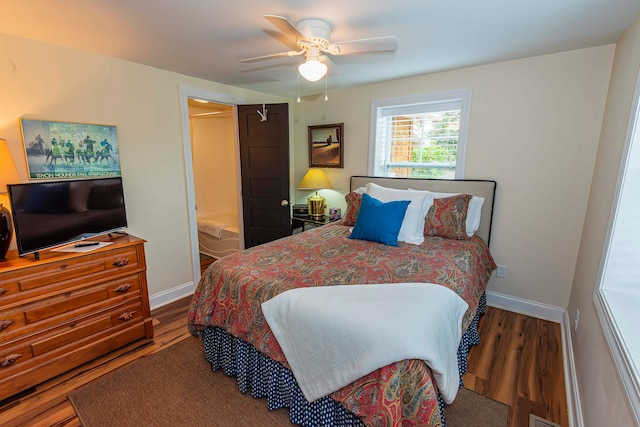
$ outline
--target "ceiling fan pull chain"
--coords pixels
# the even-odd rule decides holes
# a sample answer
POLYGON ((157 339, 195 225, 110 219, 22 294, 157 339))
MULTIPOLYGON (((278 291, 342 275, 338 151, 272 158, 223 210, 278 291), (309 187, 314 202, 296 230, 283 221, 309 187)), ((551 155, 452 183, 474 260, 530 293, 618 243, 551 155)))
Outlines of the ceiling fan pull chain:
POLYGON ((328 78, 328 74, 329 73, 325 74, 325 94, 324 101, 328 101, 327 84, 328 78))
POLYGON ((297 88, 298 94, 296 102, 299 103, 301 102, 300 95, 300 75, 299 73, 295 73, 297 74, 297 88))

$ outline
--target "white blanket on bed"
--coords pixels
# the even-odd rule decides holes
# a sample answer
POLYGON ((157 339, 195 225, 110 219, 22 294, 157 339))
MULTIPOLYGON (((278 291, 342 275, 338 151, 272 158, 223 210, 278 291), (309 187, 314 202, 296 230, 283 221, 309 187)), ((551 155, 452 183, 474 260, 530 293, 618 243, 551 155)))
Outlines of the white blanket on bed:
POLYGON ((446 403, 453 402, 459 387, 457 352, 462 333, 462 318, 469 305, 451 289, 439 285, 422 283, 328 286, 289 290, 263 303, 262 308, 264 315, 280 346, 305 397, 311 402, 343 387, 379 368, 404 359, 423 359, 433 371, 437 387, 446 403))

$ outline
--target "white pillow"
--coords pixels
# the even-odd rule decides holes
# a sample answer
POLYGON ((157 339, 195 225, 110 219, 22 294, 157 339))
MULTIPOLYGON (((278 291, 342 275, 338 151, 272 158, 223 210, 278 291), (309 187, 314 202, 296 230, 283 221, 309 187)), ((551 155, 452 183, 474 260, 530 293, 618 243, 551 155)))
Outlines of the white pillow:
POLYGON ((392 201, 405 200, 411 201, 406 211, 398 237, 398 241, 402 241, 408 243, 418 245, 424 243, 424 228, 426 215, 433 202, 433 195, 427 192, 417 192, 406 190, 402 190, 383 187, 369 182, 366 187, 366 193, 384 203, 392 201))
MULTIPOLYGON (((478 229, 480 224, 482 208, 485 198, 473 195, 469 203, 466 221, 466 233, 470 238, 475 234, 478 229)), ((443 193, 431 192, 435 199, 450 197, 461 193, 443 193)))

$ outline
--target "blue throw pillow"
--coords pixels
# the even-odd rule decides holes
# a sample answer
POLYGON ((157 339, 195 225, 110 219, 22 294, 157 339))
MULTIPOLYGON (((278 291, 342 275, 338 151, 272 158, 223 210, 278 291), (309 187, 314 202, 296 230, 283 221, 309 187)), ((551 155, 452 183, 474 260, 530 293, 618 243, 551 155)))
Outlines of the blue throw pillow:
POLYGON ((352 232, 349 238, 377 242, 392 246, 398 246, 398 236, 407 208, 411 202, 409 200, 405 201, 393 201, 384 203, 376 199, 365 193, 363 195, 361 207, 352 232))

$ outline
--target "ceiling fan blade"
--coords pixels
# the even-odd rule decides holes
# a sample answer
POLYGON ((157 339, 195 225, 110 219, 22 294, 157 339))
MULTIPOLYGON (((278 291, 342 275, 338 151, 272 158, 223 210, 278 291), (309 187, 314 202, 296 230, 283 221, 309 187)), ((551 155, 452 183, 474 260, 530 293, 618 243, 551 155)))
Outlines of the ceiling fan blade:
POLYGON ((286 35, 290 39, 295 43, 296 41, 301 40, 306 40, 306 37, 292 24, 284 17, 279 16, 275 15, 264 15, 264 18, 286 35))
POLYGON ((297 56, 303 54, 304 50, 299 51, 292 51, 284 52, 256 57, 249 58, 240 60, 241 62, 246 63, 256 62, 258 61, 278 58, 285 57, 297 56))
POLYGON ((397 50, 398 45, 396 36, 386 36, 382 37, 354 40, 334 43, 325 51, 333 55, 345 55, 381 51, 393 51, 397 50))

